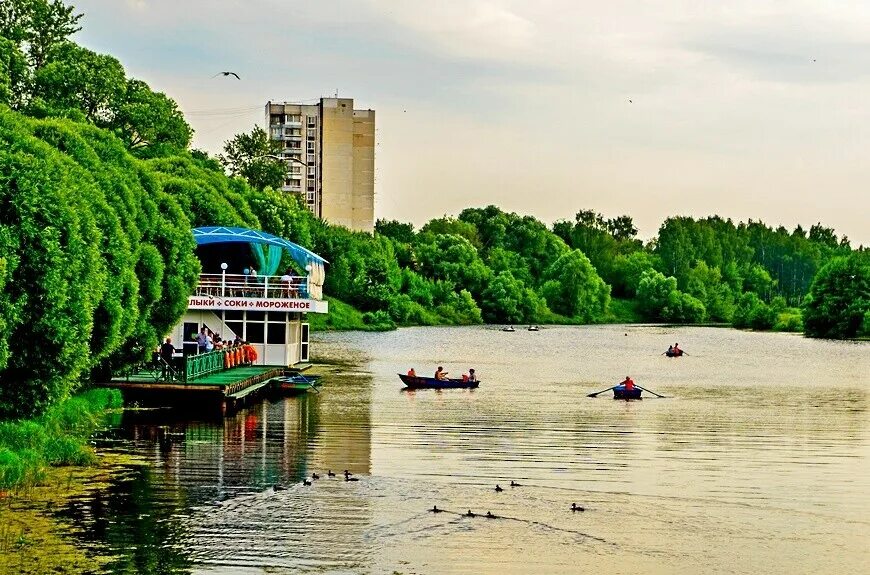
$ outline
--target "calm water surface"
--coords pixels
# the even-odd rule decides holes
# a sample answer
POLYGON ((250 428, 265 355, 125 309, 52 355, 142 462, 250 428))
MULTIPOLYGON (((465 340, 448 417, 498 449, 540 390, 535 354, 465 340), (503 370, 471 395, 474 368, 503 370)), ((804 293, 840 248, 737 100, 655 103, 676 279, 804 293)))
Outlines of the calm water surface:
POLYGON ((229 418, 193 422, 165 412, 128 412, 110 445, 142 456, 150 463, 119 475, 110 487, 73 503, 63 512, 75 525, 83 544, 117 553, 112 572, 225 574, 322 573, 870 573, 870 377, 870 345, 809 340, 794 335, 749 333, 726 329, 603 326, 551 328, 505 333, 487 327, 406 329, 382 334, 319 334, 315 354, 348 363, 325 378, 321 393, 260 404, 229 418), (401 392, 396 372, 413 367, 422 374, 439 364, 455 375, 474 367, 483 381, 479 390, 401 392), (585 394, 607 388, 625 376, 669 398, 620 403, 603 394, 592 400, 585 394), (677 340, 691 355, 669 360, 658 353, 677 340), (314 471, 324 476, 308 488, 300 482, 314 471), (339 475, 346 468, 361 479, 346 483, 339 475), (461 517, 468 510, 500 518, 461 517), (571 513, 571 502, 585 507, 585 513, 571 513), (451 513, 428 513, 434 503, 451 513), (340 477, 325 478, 328 468, 340 477))

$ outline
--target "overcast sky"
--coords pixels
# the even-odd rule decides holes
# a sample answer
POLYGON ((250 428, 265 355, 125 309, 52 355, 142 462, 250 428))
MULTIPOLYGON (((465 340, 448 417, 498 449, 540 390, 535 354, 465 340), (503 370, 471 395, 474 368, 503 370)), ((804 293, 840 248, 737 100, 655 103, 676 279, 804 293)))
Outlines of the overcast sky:
POLYGON ((72 0, 85 17, 77 41, 95 50, 114 54, 134 75, 176 99, 196 131, 193 145, 216 153, 232 135, 263 123, 266 100, 309 102, 337 93, 377 112, 376 216, 420 223, 437 216, 492 203, 508 210, 532 214, 549 223, 587 208, 609 216, 631 214, 645 239, 652 236, 667 215, 719 215, 737 220, 760 219, 774 226, 823 223, 859 243, 870 244, 870 2, 743 1, 711 2, 686 1, 470 0, 72 0), (211 75, 226 70, 239 73, 241 81, 211 75))

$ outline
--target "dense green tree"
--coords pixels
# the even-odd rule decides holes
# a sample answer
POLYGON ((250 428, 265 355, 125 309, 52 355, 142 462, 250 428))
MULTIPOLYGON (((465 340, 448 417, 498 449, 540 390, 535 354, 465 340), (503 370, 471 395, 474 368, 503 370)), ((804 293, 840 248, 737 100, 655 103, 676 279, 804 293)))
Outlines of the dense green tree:
POLYGON ((688 273, 686 292, 702 302, 707 313, 708 318, 715 321, 730 322, 734 312, 735 305, 733 292, 727 283, 723 281, 722 275, 718 267, 711 267, 701 260, 688 273))
POLYGON ((28 77, 27 63, 24 56, 13 42, 0 35, 0 104, 5 104, 11 106, 17 106, 24 94, 28 77))
POLYGON ((420 233, 430 235, 445 235, 450 234, 463 237, 477 249, 482 247, 475 225, 455 218, 445 216, 445 217, 433 219, 428 222, 421 228, 420 233))
POLYGON ((26 51, 32 68, 39 69, 46 63, 51 50, 81 29, 78 24, 83 14, 76 14, 74 6, 67 6, 60 0, 4 0, 0 5, 0 36, 7 38, 26 51))
POLYGON ((108 124, 114 116, 113 108, 124 96, 126 85, 124 69, 118 60, 110 56, 99 54, 70 42, 66 42, 54 48, 47 63, 36 71, 33 80, 33 100, 30 105, 33 111, 41 115, 53 115, 77 118, 79 114, 84 114, 86 120, 96 123, 108 124))
POLYGON ((392 239, 401 244, 409 244, 413 242, 415 237, 414 226, 410 223, 404 223, 397 220, 392 220, 378 219, 375 224, 375 229, 376 233, 383 235, 392 239))
POLYGON ((474 295, 479 295, 492 276, 492 272, 482 261, 475 247, 464 237, 448 234, 436 234, 428 237, 429 242, 421 243, 416 246, 415 252, 421 273, 430 278, 447 282, 453 286, 456 291, 466 289, 474 295))
POLYGON ((656 264, 656 257, 644 250, 639 250, 626 255, 619 254, 615 257, 611 267, 611 281, 614 295, 625 297, 634 297, 642 274, 646 271, 653 270, 656 264))
POLYGON ((509 271, 502 271, 494 278, 484 290, 481 296, 481 309, 485 320, 490 323, 521 323, 534 321, 540 314, 544 305, 539 296, 532 290, 526 287, 522 281, 515 279, 509 271))
POLYGON ((272 157, 280 151, 278 143, 270 139, 268 134, 258 126, 254 126, 251 132, 238 134, 224 144, 224 153, 218 158, 230 175, 242 177, 254 188, 261 189, 268 187, 275 189, 281 189, 288 170, 287 164, 283 161, 272 157))
POLYGON ((587 257, 580 250, 571 250, 561 256, 543 274, 544 282, 542 292, 550 308, 558 313, 571 317, 576 317, 586 322, 597 321, 606 314, 610 298, 610 288, 598 275, 587 257))
POLYGON ((867 319, 870 312, 870 251, 857 251, 846 257, 836 257, 825 265, 815 277, 803 307, 803 322, 808 336, 829 338, 853 338, 857 336, 870 336, 867 319))
POLYGON ((123 96, 113 103, 112 119, 104 125, 116 133, 129 149, 148 156, 162 155, 171 150, 179 151, 188 148, 192 134, 192 130, 185 120, 174 100, 159 92, 153 92, 143 81, 131 79, 126 82, 123 96))
POLYGON ((739 328, 749 328, 761 330, 766 329, 770 329, 774 324, 777 318, 777 312, 762 301, 760 297, 754 292, 745 292, 739 297, 733 316, 733 326, 739 328))
POLYGON ((660 272, 653 270, 647 270, 642 273, 637 288, 637 296, 638 308, 645 318, 652 320, 663 319, 662 311, 668 304, 671 293, 677 291, 677 283, 675 278, 666 276, 660 272))

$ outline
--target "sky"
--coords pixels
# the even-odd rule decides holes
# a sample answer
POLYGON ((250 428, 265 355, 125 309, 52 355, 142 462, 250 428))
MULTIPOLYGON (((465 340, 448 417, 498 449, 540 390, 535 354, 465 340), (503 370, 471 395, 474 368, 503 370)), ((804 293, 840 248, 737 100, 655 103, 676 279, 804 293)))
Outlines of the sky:
POLYGON ((643 239, 653 238, 664 219, 675 214, 702 217, 715 214, 738 221, 761 220, 774 227, 823 223, 858 244, 870 245, 870 2, 742 1, 721 2, 671 1, 502 0, 72 0, 84 17, 77 42, 120 59, 130 74, 176 99, 195 131, 194 146, 215 153, 235 134, 265 123, 263 107, 268 100, 310 103, 336 95, 354 98, 356 108, 376 109, 375 217, 423 223, 432 218, 491 203, 551 223, 589 208, 609 217, 632 215, 643 239), (242 80, 213 75, 220 71, 236 71, 242 80))

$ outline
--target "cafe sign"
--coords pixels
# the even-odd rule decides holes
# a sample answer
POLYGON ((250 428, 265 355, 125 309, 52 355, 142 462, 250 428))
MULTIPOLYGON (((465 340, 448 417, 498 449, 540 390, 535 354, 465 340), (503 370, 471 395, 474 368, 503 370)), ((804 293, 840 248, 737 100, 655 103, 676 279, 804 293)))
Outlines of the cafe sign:
POLYGON ((265 311, 276 311, 318 313, 328 313, 328 302, 324 301, 307 299, 277 299, 209 296, 189 296, 188 309, 193 310, 242 310, 265 311))

